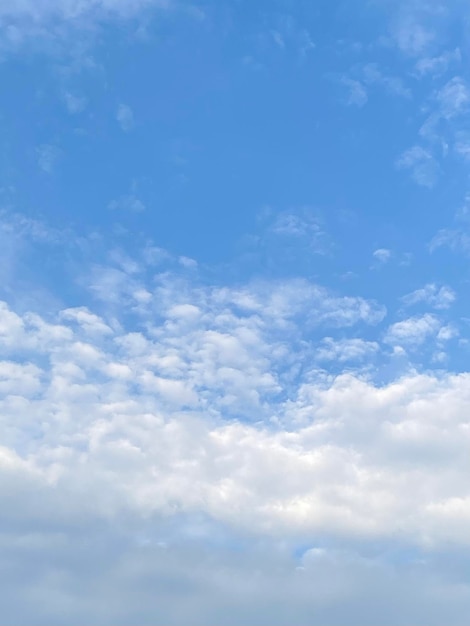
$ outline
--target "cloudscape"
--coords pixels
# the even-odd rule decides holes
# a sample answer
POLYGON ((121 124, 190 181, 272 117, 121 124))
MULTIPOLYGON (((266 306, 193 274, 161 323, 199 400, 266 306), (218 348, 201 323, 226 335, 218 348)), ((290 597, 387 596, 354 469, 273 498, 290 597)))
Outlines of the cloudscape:
POLYGON ((465 626, 470 612, 470 107, 468 6, 455 0, 0 0, 1 144, 0 163, 0 625, 29 626, 465 626))

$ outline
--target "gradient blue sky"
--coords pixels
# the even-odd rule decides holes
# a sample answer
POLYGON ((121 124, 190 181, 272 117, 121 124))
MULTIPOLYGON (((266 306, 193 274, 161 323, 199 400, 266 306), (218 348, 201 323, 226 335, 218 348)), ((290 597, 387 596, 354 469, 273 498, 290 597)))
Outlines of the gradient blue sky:
POLYGON ((0 567, 0 622, 12 626, 187 626, 464 626, 470 613, 470 371, 470 178, 469 6, 461 0, 249 0, 0 0, 0 567))

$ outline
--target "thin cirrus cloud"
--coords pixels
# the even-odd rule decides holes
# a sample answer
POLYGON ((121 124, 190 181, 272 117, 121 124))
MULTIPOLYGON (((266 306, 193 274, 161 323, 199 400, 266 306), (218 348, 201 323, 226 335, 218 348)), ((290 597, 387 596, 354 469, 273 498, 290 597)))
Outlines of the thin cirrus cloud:
POLYGON ((50 144, 43 144, 36 149, 37 158, 37 162, 40 169, 47 174, 53 173, 55 169, 58 162, 62 155, 62 151, 57 146, 50 144))
POLYGON ((150 6, 166 7, 171 3, 167 0, 50 0, 44 0, 37 2, 30 0, 15 3, 5 2, 0 3, 0 16, 3 20, 14 19, 27 19, 37 22, 59 19, 67 20, 89 15, 129 15, 150 6))
POLYGON ((425 187, 432 188, 436 183, 439 173, 439 167, 438 163, 430 152, 421 146, 416 145, 404 152, 396 162, 396 168, 410 170, 412 177, 416 183, 425 187))
POLYGON ((367 91, 365 87, 360 81, 347 77, 343 77, 341 80, 342 85, 347 89, 347 104, 356 106, 360 108, 366 105, 368 100, 368 96, 367 91))
POLYGON ((2 41, 0 45, 0 55, 7 57, 11 54, 20 53, 25 50, 46 51, 53 56, 64 59, 70 56, 76 64, 80 59, 84 66, 91 63, 91 57, 85 51, 96 39, 96 34, 107 24, 118 24, 156 12, 166 12, 176 4, 171 0, 24 0, 19 2, 0 2, 0 31, 2 35, 2 41))

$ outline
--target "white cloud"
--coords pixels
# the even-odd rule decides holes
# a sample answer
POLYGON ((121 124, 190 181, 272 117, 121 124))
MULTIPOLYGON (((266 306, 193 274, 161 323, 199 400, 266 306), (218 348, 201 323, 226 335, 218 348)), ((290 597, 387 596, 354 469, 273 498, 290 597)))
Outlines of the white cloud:
POLYGON ((455 143, 453 147, 456 154, 468 162, 470 159, 470 135, 466 132, 457 132, 455 138, 455 143))
POLYGON ((424 57, 418 60, 416 64, 416 68, 420 76, 431 74, 434 77, 444 74, 452 63, 459 63, 461 60, 461 52, 458 48, 453 51, 447 51, 438 56, 432 57, 424 57))
POLYGON ((369 85, 378 85, 383 87, 386 91, 392 95, 408 98, 411 97, 411 90, 405 86, 402 78, 385 74, 383 72, 376 63, 369 63, 364 66, 362 70, 363 78, 364 82, 369 85))
POLYGON ((86 98, 75 95, 69 92, 66 92, 63 97, 66 106, 68 111, 72 114, 76 114, 81 112, 87 107, 87 102, 86 98))
POLYGON ((147 11, 170 9, 175 3, 171 0, 20 0, 13 2, 2 0, 0 4, 0 30, 2 37, 0 53, 10 53, 37 46, 41 49, 56 54, 72 53, 72 57, 83 56, 84 48, 96 34, 97 30, 105 24, 114 21, 121 21, 137 17, 147 11), (78 42, 75 33, 80 31, 80 42, 78 42))
POLYGON ((462 133, 458 126, 458 118, 467 113, 470 105, 470 91, 466 82, 463 78, 456 76, 447 82, 443 87, 433 94, 430 100, 432 108, 430 113, 423 124, 420 130, 420 135, 425 139, 436 144, 440 144, 444 154, 447 150, 447 144, 456 142, 460 143, 465 157, 465 140, 462 142, 462 133))
POLYGON ((442 247, 447 247, 454 252, 461 252, 467 254, 470 252, 470 235, 465 230, 459 229, 441 229, 432 240, 430 244, 430 251, 433 252, 442 247))
POLYGON ((384 264, 388 262, 390 260, 391 256, 391 252, 389 249, 381 248, 374 251, 373 254, 374 259, 376 259, 380 264, 384 264))
POLYGON ((437 94, 436 99, 440 107, 439 111, 441 116, 447 119, 450 119, 463 113, 467 112, 470 104, 470 91, 466 82, 462 77, 456 76, 446 83, 446 84, 437 94))
MULTIPOLYGON (((315 44, 309 31, 300 24, 297 21, 292 14, 275 14, 272 27, 269 31, 269 36, 277 47, 285 53, 290 51, 302 60, 316 48, 315 44)), ((259 39, 264 40, 264 36, 259 39)))
POLYGON ((322 254, 327 253, 331 248, 331 243, 327 234, 321 221, 314 213, 307 208, 302 210, 281 212, 277 215, 268 230, 268 233, 296 240, 295 246, 305 244, 311 252, 322 254))
POLYGON ((447 28, 451 25, 453 19, 458 19, 462 16, 460 11, 461 3, 451 0, 446 3, 433 0, 398 0, 390 3, 388 2, 380 3, 389 9, 388 15, 392 43, 397 47, 400 52, 409 57, 418 59, 429 58, 446 43, 447 28))
POLYGON ((0 19, 6 20, 19 19, 27 19, 37 23, 54 19, 63 20, 76 20, 88 15, 107 15, 126 16, 134 14, 146 7, 154 6, 165 7, 169 5, 168 0, 36 0, 20 0, 16 2, 9 2, 9 0, 3 0, 0 4, 0 19))
POLYGON ((352 361, 361 361, 372 356, 379 351, 379 345, 375 342, 366 341, 362 339, 351 339, 335 340, 330 337, 326 337, 322 342, 316 353, 316 358, 321 361, 333 361, 341 363, 352 361))
POLYGON ((441 328, 437 336, 437 340, 440 342, 445 342, 455 338, 459 336, 459 333, 456 327, 452 325, 448 325, 441 328))
MULTIPOLYGON (((9 485, 24 484, 42 493, 40 505, 19 499, 22 509, 9 510, 33 524, 38 515, 52 524, 70 525, 80 509, 81 520, 119 520, 123 514, 145 519, 152 515, 201 514, 241 532, 292 538, 298 535, 392 538, 397 532, 418 545, 447 540, 467 545, 466 514, 448 504, 466 494, 466 427, 469 383, 467 375, 445 377, 411 376, 381 388, 348 374, 329 380, 300 380, 292 387, 282 383, 284 369, 300 355, 283 350, 283 341, 275 342, 266 333, 265 323, 275 323, 259 314, 237 317, 227 309, 227 297, 201 306, 176 304, 173 296, 168 318, 139 336, 121 329, 109 332, 110 325, 84 310, 61 313, 62 324, 47 323, 36 315, 19 316, 4 308, 9 330, 2 337, 11 338, 11 323, 16 324, 17 339, 0 343, 5 352, 26 350, 23 363, 0 363, 0 385, 4 393, 0 405, 5 435, 3 473, 8 466, 9 485), (262 416, 277 416, 279 427, 272 429, 262 416), (289 399, 275 400, 281 383, 289 399), (91 342, 88 324, 101 329, 91 342), (241 419, 228 418, 234 406, 241 419), (85 326, 75 325, 75 319, 83 319, 85 326), (446 466, 445 478, 436 470, 446 466), (447 524, 441 524, 444 510, 447 524), (212 309, 219 300, 221 309, 212 309), (74 326, 62 325, 69 319, 74 326)), ((439 329, 431 318, 394 326, 397 337, 415 342, 439 329)), ((326 341, 324 345, 345 361, 377 349, 372 343, 326 341)))
POLYGON ((413 178, 418 184, 432 189, 436 181, 439 171, 439 165, 429 151, 420 146, 416 145, 404 152, 396 162, 397 167, 401 169, 406 169, 410 170, 413 178))
POLYGON ((56 146, 49 144, 44 144, 39 146, 36 151, 37 155, 38 165, 45 173, 50 174, 54 171, 56 164, 60 158, 62 153, 60 149, 56 146))
POLYGON ((135 124, 134 115, 132 109, 127 105, 121 103, 118 107, 116 114, 116 118, 121 128, 124 132, 128 132, 132 130, 135 124))
POLYGON ((364 86, 360 81, 352 79, 347 77, 342 77, 341 82, 348 90, 348 94, 347 103, 354 106, 363 107, 367 103, 368 99, 367 91, 364 86))
POLYGON ((435 283, 430 283, 421 288, 403 297, 402 300, 406 306, 411 306, 420 303, 425 303, 437 309, 447 309, 453 304, 456 298, 455 292, 449 286, 444 286, 438 287, 435 283))
MULTIPOLYGON (((100 302, 41 315, 16 311, 6 304, 0 306, 0 411, 3 437, 0 452, 0 497, 9 534, 0 533, 4 562, 30 574, 20 593, 29 602, 3 607, 4 615, 26 616, 30 610, 48 624, 65 601, 83 623, 103 623, 99 607, 110 588, 117 599, 105 617, 123 625, 139 606, 147 624, 155 618, 156 595, 165 623, 183 623, 191 606, 191 623, 206 623, 210 612, 223 624, 228 601, 244 607, 233 614, 238 618, 255 615, 261 597, 274 604, 278 588, 290 588, 299 602, 274 624, 292 623, 293 615, 307 616, 315 606, 330 620, 332 607, 355 602, 374 585, 389 590, 392 570, 403 612, 402 577, 418 575, 414 556, 396 571, 388 560, 392 544, 413 555, 453 544, 458 550, 468 546, 468 429, 469 375, 405 375, 382 387, 358 375, 329 376, 315 370, 315 361, 332 359, 342 364, 378 354, 379 344, 361 338, 333 338, 334 327, 381 321, 384 309, 361 298, 338 296, 305 280, 260 281, 238 286, 200 284, 192 268, 162 271, 146 281, 143 262, 114 253, 112 267, 96 267, 90 280, 100 302), (321 342, 311 342, 312 328, 321 333, 326 326, 328 334, 321 342), (170 605, 158 590, 172 588, 170 605), (184 596, 180 610, 173 603, 184 596), (376 545, 387 546, 375 556, 376 545), (330 550, 332 542, 345 548, 330 550)), ((415 344, 434 333, 438 342, 448 341, 455 332, 426 315, 393 325, 390 334, 415 344)), ((19 586, 0 572, 8 597, 19 597, 19 586)))
POLYGON ((408 55, 415 57, 424 54, 435 40, 435 32, 424 24, 415 16, 408 14, 397 21, 393 29, 392 35, 400 51, 408 55))
POLYGON ((455 218, 461 222, 467 223, 470 219, 470 193, 467 193, 461 205, 455 214, 455 218))
POLYGON ((112 201, 109 203, 108 208, 112 210, 123 210, 133 212, 141 212, 145 211, 146 207, 144 203, 136 196, 133 194, 129 194, 112 201))
POLYGON ((386 343, 409 346, 418 346, 424 343, 428 338, 436 335, 441 328, 441 324, 438 318, 430 314, 426 314, 421 316, 412 317, 396 323, 390 326, 387 332, 385 339, 386 343))
POLYGON ((94 336, 99 335, 105 335, 112 334, 112 329, 106 324, 103 321, 100 317, 92 313, 85 307, 78 307, 74 308, 66 309, 60 312, 59 318, 64 319, 70 322, 75 322, 82 328, 86 335, 90 335, 94 336))

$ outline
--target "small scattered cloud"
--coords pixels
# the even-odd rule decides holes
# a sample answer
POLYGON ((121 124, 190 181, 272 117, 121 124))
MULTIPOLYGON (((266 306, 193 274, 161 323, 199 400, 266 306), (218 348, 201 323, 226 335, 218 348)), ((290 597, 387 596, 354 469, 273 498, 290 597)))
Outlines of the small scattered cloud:
POLYGON ((415 145, 403 153, 396 162, 396 166, 400 169, 406 169, 411 171, 412 177, 417 184, 431 189, 435 184, 437 180, 439 172, 439 165, 431 153, 419 145, 415 145))
POLYGON ((470 90, 466 81, 461 77, 457 76, 446 82, 446 84, 432 94, 427 105, 428 114, 419 131, 420 136, 427 141, 438 146, 445 156, 448 152, 448 144, 453 144, 456 153, 467 159, 468 141, 468 133, 459 125, 470 109, 470 90))
POLYGON ((411 90, 407 87, 406 87, 402 78, 397 76, 390 76, 384 73, 379 67, 377 63, 369 63, 363 67, 362 72, 363 82, 368 85, 375 85, 382 86, 389 94, 406 98, 411 98, 411 90))
POLYGON ((366 341, 360 338, 336 340, 328 336, 321 342, 320 346, 315 352, 317 360, 322 361, 345 363, 351 361, 362 361, 367 358, 372 358, 379 350, 379 344, 376 342, 366 341))
POLYGON ((368 95, 366 89, 363 84, 359 81, 348 77, 343 77, 341 80, 342 85, 346 87, 348 91, 347 104, 356 106, 360 108, 366 104, 368 100, 368 95))
POLYGON ((458 337, 459 333, 458 329, 452 324, 448 324, 450 325, 443 326, 439 331, 437 335, 437 339, 439 343, 444 343, 458 337))
POLYGON ((40 168, 45 173, 49 174, 53 173, 54 169, 62 154, 62 151, 56 146, 52 144, 43 144, 36 149, 37 161, 40 168))
POLYGON ((304 241, 312 251, 319 253, 326 253, 329 248, 329 238, 321 222, 321 220, 307 210, 302 211, 290 212, 283 212, 277 215, 269 230, 272 234, 286 238, 292 238, 304 241))
POLYGON ((276 16, 273 27, 269 31, 269 36, 279 50, 286 52, 290 52, 296 56, 300 60, 304 59, 309 53, 315 49, 316 45, 309 31, 297 22, 293 15, 281 14, 276 16))
POLYGON ((453 147, 456 154, 461 158, 466 161, 470 161, 470 135, 466 134, 459 134, 456 139, 456 141, 453 147))
POLYGON ((379 248, 374 251, 373 254, 374 259, 381 265, 383 265, 387 263, 391 258, 392 254, 390 250, 385 248, 379 248))
POLYGON ((134 115, 132 110, 129 105, 123 104, 119 104, 116 114, 116 118, 121 128, 125 132, 130 132, 134 128, 135 122, 134 115))
POLYGON ((467 193, 463 201, 461 207, 457 211, 455 217, 458 221, 466 223, 470 222, 470 193, 467 193))
MULTIPOLYGON (((0 1, 0 54, 4 55, 17 53, 27 49, 39 50, 55 56, 70 57, 75 63, 94 42, 101 28, 108 24, 129 21, 140 16, 150 15, 156 11, 166 11, 174 5, 173 0, 22 0, 12 2, 0 1)), ((89 53, 85 53, 86 61, 90 60, 89 53)), ((136 32, 137 37, 142 30, 141 26, 136 32)))
POLYGON ((433 78, 439 77, 445 73, 453 63, 460 63, 462 58, 461 52, 459 48, 452 51, 447 51, 438 56, 430 57, 422 57, 417 61, 415 66, 419 76, 425 76, 429 75, 433 78))
POLYGON ((456 76, 446 83, 443 88, 439 90, 436 96, 436 100, 439 106, 439 115, 447 120, 467 112, 470 105, 470 91, 466 81, 462 77, 456 76))
POLYGON ((470 235, 465 230, 459 229, 441 229, 431 241, 429 247, 430 251, 433 252, 442 247, 449 248, 452 252, 468 254, 470 253, 470 235))
POLYGON ((417 57, 426 53, 434 42, 436 38, 436 32, 420 21, 418 17, 408 14, 400 17, 393 26, 392 31, 392 37, 400 51, 408 56, 417 57))
POLYGON ((112 210, 117 210, 128 211, 137 213, 145 211, 146 207, 144 203, 136 196, 133 194, 128 194, 114 200, 109 203, 108 208, 112 210))
POLYGON ((312 254, 319 255, 329 255, 335 247, 319 212, 307 206, 276 212, 268 206, 261 210, 258 219, 261 228, 258 233, 244 239, 249 254, 256 254, 261 261, 273 266, 273 264, 285 266, 294 263, 303 264, 312 254))
POLYGON ((402 298, 403 303, 407 306, 411 306, 422 303, 426 304, 436 309, 448 309, 456 301, 456 295, 453 289, 448 286, 444 286, 438 287, 435 283, 431 283, 424 286, 423 288, 416 290, 402 298))
POLYGON ((179 264, 183 267, 187 269, 195 269, 199 266, 196 260, 185 256, 180 256, 178 260, 179 264))
POLYGON ((441 324, 438 318, 431 314, 427 314, 420 316, 412 317, 396 323, 392 324, 387 331, 385 338, 386 343, 394 345, 403 345, 413 347, 419 346, 425 342, 430 336, 436 336, 441 328, 441 324))
POLYGON ((272 29, 271 33, 273 40, 278 47, 282 49, 285 49, 285 45, 286 45, 283 37, 279 31, 273 30, 272 29))
POLYGON ((449 11, 449 5, 453 5, 452 9, 457 7, 458 2, 451 1, 447 3, 431 0, 397 0, 393 2, 380 3, 389 7, 388 18, 390 36, 388 43, 392 43, 404 56, 417 59, 434 56, 436 51, 443 42, 446 28, 450 22, 450 15, 455 16, 455 11, 449 11))
POLYGON ((64 101, 68 111, 72 114, 77 114, 82 112, 86 108, 87 104, 87 99, 73 94, 69 92, 65 92, 63 96, 64 101))

